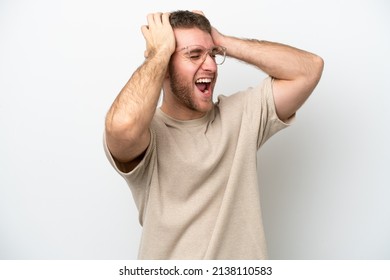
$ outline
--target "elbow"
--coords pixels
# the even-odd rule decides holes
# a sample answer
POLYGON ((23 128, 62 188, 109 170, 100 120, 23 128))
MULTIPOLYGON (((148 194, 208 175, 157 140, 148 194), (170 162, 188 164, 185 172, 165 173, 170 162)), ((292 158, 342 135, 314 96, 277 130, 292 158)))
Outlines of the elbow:
POLYGON ((132 127, 134 127, 133 122, 128 118, 121 118, 118 116, 114 116, 111 114, 107 114, 105 121, 105 128, 106 134, 116 139, 130 138, 129 132, 130 133, 132 127))
POLYGON ((106 115, 105 124, 105 132, 111 139, 115 139, 115 141, 128 144, 136 142, 148 130, 148 126, 142 125, 144 124, 144 120, 138 117, 120 114, 116 114, 112 115, 110 113, 106 115))
POLYGON ((310 65, 308 68, 306 73, 302 80, 303 84, 303 86, 306 90, 304 91, 308 93, 308 97, 314 90, 317 86, 321 78, 323 72, 324 66, 324 61, 320 56, 314 55, 313 54, 312 59, 310 65))
POLYGON ((310 64, 308 64, 305 73, 302 77, 305 82, 306 87, 310 92, 314 90, 321 78, 323 72, 324 66, 324 60, 319 56, 313 54, 311 58, 310 64))
POLYGON ((317 84, 320 79, 321 78, 324 67, 324 62, 323 58, 317 55, 314 55, 313 62, 313 74, 317 84))

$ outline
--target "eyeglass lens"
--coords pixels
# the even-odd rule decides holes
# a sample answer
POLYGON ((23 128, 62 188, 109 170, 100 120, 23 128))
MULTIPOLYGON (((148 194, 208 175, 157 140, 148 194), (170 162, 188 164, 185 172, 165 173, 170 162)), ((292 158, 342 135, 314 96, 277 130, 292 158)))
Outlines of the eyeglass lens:
POLYGON ((207 54, 219 65, 223 63, 225 59, 225 50, 223 47, 217 46, 213 47, 210 49, 206 49, 200 46, 189 46, 187 49, 189 57, 194 63, 202 63, 205 61, 207 54))

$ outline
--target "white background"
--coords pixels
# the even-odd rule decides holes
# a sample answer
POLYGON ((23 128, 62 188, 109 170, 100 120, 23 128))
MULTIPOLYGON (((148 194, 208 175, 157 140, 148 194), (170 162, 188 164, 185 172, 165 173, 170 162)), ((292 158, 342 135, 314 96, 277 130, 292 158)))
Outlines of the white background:
MULTIPOLYGON (((259 167, 265 227, 271 259, 390 259, 390 164, 389 99, 390 4, 387 0, 309 1, 255 0, 227 1, 182 1, 76 0, 48 1, 0 0, 0 259, 136 259, 141 230, 136 209, 126 182, 109 165, 102 148, 102 137, 105 115, 112 102, 133 71, 142 63, 145 43, 139 28, 146 23, 147 12, 202 9, 215 27, 225 34, 281 42, 319 54, 326 61, 322 80, 311 97, 298 113, 296 123, 269 140, 260 152, 259 167)), ((220 70, 216 94, 230 94, 258 83, 265 75, 252 67, 228 58, 220 70)))

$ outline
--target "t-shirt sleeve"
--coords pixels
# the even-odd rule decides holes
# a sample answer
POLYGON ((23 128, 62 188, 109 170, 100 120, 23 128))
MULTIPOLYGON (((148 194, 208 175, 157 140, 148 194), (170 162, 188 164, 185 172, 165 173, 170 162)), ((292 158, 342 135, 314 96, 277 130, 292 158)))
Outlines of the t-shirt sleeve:
POLYGON ((150 129, 151 134, 151 138, 150 143, 141 162, 131 171, 127 173, 126 172, 122 172, 118 164, 110 152, 107 145, 106 140, 106 136, 104 133, 103 141, 103 145, 106 156, 108 160, 115 170, 124 178, 128 185, 131 191, 136 205, 138 209, 140 214, 139 218, 142 225, 142 216, 144 209, 146 201, 152 175, 156 161, 156 136, 154 131, 150 129))
POLYGON ((272 77, 267 77, 260 85, 253 89, 254 93, 251 98, 253 98, 256 100, 250 100, 252 105, 259 106, 262 110, 255 109, 260 115, 256 117, 258 121, 258 134, 257 147, 258 149, 272 136, 279 131, 289 126, 293 122, 295 118, 295 114, 286 122, 281 121, 277 115, 276 110, 273 93, 273 89, 272 85, 274 80, 272 77))

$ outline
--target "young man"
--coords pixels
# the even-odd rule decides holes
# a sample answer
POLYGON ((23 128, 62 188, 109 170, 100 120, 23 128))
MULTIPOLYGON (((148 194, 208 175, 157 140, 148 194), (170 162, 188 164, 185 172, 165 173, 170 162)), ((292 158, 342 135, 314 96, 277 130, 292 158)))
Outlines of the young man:
POLYGON ((309 96, 319 81, 323 67, 323 60, 316 55, 285 45, 263 41, 240 39, 219 33, 200 12, 178 11, 171 13, 154 13, 147 16, 148 25, 141 28, 146 42, 145 61, 135 72, 116 98, 107 114, 104 145, 107 156, 114 168, 122 175, 129 185, 139 212, 139 220, 143 228, 139 254, 139 259, 267 259, 266 243, 263 229, 257 175, 257 151, 267 139, 290 123, 297 110, 309 96), (212 102, 218 71, 217 64, 223 63, 226 55, 258 67, 270 76, 259 85, 228 96, 219 96, 217 103, 212 102), (156 108, 162 88, 163 99, 161 108, 156 108))

